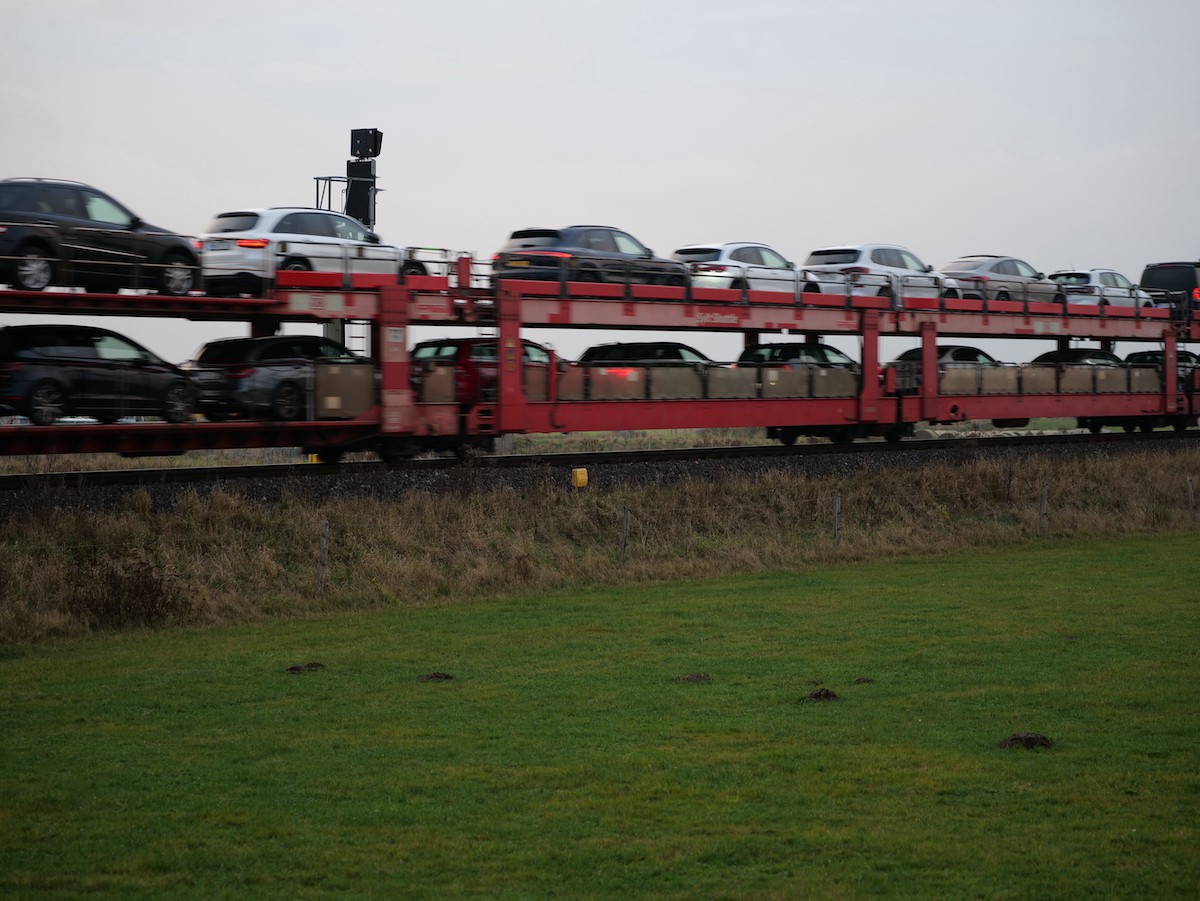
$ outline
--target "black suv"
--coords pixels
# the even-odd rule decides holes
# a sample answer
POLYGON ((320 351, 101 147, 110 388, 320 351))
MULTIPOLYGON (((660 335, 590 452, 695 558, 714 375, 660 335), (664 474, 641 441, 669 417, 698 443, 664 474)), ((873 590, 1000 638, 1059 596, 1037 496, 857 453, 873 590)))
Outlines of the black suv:
POLYGON ((1175 308, 1194 309, 1200 308, 1200 260, 1191 262, 1167 262, 1146 265, 1139 286, 1159 304, 1169 304, 1175 308))
POLYGON ((192 243, 182 236, 148 224, 105 193, 83 184, 59 180, 25 178, 0 180, 0 280, 20 290, 40 291, 51 285, 76 286, 91 291, 114 291, 121 288, 147 288, 169 295, 186 295, 197 286, 198 260, 192 243))
POLYGON ((690 366, 711 367, 720 365, 696 349, 677 342, 658 341, 646 342, 613 343, 593 346, 584 351, 577 361, 582 364, 605 364, 622 363, 641 367, 650 366, 690 366))
POLYGON ((251 417, 266 414, 277 420, 288 421, 309 417, 316 362, 373 365, 372 361, 356 355, 343 345, 327 337, 308 335, 276 335, 267 337, 222 339, 205 344, 181 368, 193 377, 199 396, 199 406, 208 420, 222 422, 233 416, 251 417))
POLYGON ((0 328, 0 412, 27 417, 34 425, 49 425, 65 415, 91 416, 106 424, 127 416, 142 415, 160 416, 173 424, 189 420, 194 404, 194 392, 190 380, 182 371, 126 337, 101 328, 61 324, 40 324, 0 328))
POLYGON ((530 228, 513 232, 509 240, 493 258, 493 279, 508 278, 651 284, 681 286, 687 285, 687 266, 681 262, 656 257, 651 250, 626 232, 606 226, 572 226, 561 229, 530 228))

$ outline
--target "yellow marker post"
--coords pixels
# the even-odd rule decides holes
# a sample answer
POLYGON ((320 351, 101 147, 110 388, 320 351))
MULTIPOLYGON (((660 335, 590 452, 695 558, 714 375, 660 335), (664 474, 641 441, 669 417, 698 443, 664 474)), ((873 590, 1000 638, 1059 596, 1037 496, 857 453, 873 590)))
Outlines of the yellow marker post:
POLYGON ((573 488, 578 489, 586 488, 588 484, 588 474, 586 468, 574 468, 571 474, 571 483, 573 488))

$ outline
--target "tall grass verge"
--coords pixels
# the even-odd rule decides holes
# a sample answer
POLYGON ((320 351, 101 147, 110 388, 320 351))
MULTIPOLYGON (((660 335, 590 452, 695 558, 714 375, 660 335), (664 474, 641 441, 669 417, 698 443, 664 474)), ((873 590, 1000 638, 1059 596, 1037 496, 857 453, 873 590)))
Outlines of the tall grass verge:
POLYGON ((1115 536, 1196 528, 1186 489, 1188 477, 1200 476, 1200 451, 1100 458, 982 459, 910 470, 862 470, 820 479, 774 470, 754 476, 688 480, 668 487, 568 489, 566 485, 543 485, 522 491, 490 489, 468 471, 459 487, 440 494, 416 492, 389 499, 359 496, 314 503, 298 488, 279 503, 263 503, 235 488, 189 492, 168 511, 154 512, 146 492, 131 493, 119 511, 13 518, 0 539, 0 642, 17 643, 102 630, 194 624, 231 624, 340 611, 453 603, 468 599, 603 584, 631 584, 711 577, 770 569, 792 571, 827 562, 871 560, 1089 536, 1115 536), (329 522, 328 564, 318 584, 318 541, 323 522, 329 522), (834 499, 840 499, 840 534, 834 542, 834 499), (1043 489, 1049 497, 1045 519, 1039 509, 1043 489))

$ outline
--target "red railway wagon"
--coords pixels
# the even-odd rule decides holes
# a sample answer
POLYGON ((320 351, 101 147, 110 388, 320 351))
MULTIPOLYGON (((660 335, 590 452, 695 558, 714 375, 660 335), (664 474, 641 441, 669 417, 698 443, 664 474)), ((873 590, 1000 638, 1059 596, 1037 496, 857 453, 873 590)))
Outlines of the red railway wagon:
POLYGON ((117 294, 0 292, 0 311, 44 314, 145 316, 246 322, 252 335, 272 334, 285 322, 366 322, 380 374, 377 397, 352 416, 293 423, 261 422, 0 427, 0 454, 98 452, 166 454, 206 448, 300 447, 332 461, 348 450, 369 449, 392 461, 424 449, 453 449, 516 433, 731 427, 761 427, 787 443, 805 434, 844 440, 872 434, 898 439, 920 422, 943 423, 982 420, 1016 424, 1043 417, 1075 417, 1084 427, 1185 428, 1196 423, 1195 387, 1162 374, 1175 372, 1177 343, 1200 340, 1200 320, 1174 309, 1101 308, 1015 301, 934 300, 591 283, 505 281, 497 288, 472 286, 472 260, 463 257, 449 277, 410 277, 402 284, 305 272, 287 273, 288 281, 264 298, 187 297, 117 294), (665 370, 626 367, 620 372, 563 364, 525 372, 519 351, 521 340, 544 328, 687 330, 739 334, 748 345, 769 333, 856 337, 863 348, 860 372, 814 368, 665 370), (1153 342, 1164 347, 1163 367, 949 367, 937 364, 937 341, 948 337, 1070 339, 1153 342), (423 377, 414 391, 409 353, 413 325, 476 326, 496 334, 499 367, 494 399, 462 406, 448 389, 451 378, 423 377), (923 349, 920 364, 910 371, 883 365, 878 353, 881 337, 919 337, 923 349))

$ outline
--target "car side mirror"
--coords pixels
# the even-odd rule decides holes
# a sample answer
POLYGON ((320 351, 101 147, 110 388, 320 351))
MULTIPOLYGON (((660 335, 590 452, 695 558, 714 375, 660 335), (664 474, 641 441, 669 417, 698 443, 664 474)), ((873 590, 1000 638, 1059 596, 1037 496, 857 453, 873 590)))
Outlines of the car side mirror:
POLYGON ((380 239, 379 235, 373 232, 368 232, 366 236, 366 242, 373 244, 380 244, 380 239))
POLYGON ((654 254, 652 250, 647 247, 642 254, 643 258, 648 259, 653 258, 654 254))
POLYGON ((1043 279, 1045 278, 1045 274, 1041 272, 1039 272, 1034 276, 1038 279, 1043 279))
POLYGON ((934 271, 934 267, 930 264, 925 264, 924 269, 923 271, 928 273, 934 271))
POLYGON ((140 228, 145 224, 143 220, 138 216, 134 215, 131 219, 128 227, 131 229, 136 229, 140 228))
POLYGON ((785 261, 786 268, 794 270, 796 269, 796 264, 792 261, 785 261))

